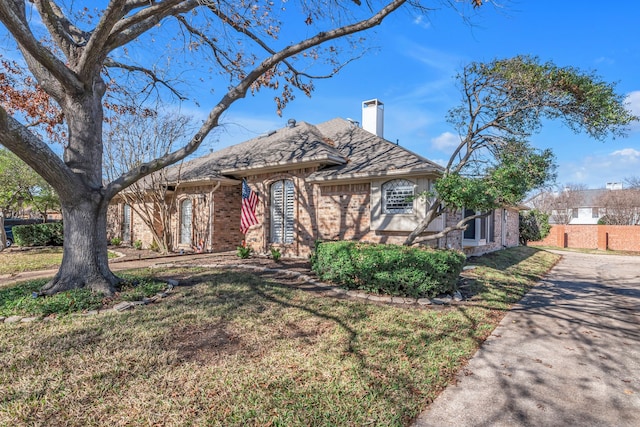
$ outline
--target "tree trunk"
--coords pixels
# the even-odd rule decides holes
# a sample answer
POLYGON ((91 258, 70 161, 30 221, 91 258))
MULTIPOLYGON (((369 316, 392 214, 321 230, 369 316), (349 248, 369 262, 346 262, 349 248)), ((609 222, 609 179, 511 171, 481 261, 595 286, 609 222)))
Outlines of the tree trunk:
POLYGON ((108 202, 101 198, 95 192, 92 199, 73 203, 63 201, 62 206, 64 237, 64 247, 62 263, 55 277, 42 288, 42 293, 49 295, 72 289, 85 287, 93 291, 108 295, 112 295, 119 280, 110 270, 108 263, 106 224, 108 202))
POLYGON ((417 227, 408 235, 403 244, 403 245, 408 246, 413 245, 417 237, 421 235, 428 227, 432 221, 436 218, 439 204, 437 198, 436 201, 432 201, 426 213, 425 217, 417 227))
POLYGON ((63 160, 74 176, 68 180, 53 179, 50 183, 59 194, 63 217, 64 243, 63 258, 59 270, 53 279, 42 288, 42 293, 50 295, 67 290, 84 287, 106 295, 112 295, 119 280, 110 270, 108 264, 106 227, 109 198, 105 196, 102 178, 102 125, 103 119, 102 100, 105 90, 105 85, 97 71, 92 83, 85 92, 68 94, 59 101, 63 109, 68 127, 68 144, 64 149, 63 160))

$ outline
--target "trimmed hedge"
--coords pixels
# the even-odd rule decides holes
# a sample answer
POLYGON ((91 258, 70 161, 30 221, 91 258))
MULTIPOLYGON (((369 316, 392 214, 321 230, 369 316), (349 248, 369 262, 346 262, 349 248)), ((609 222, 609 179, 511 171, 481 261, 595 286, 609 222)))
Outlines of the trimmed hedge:
POLYGON ((12 229, 14 235, 15 243, 20 246, 61 246, 63 243, 63 225, 60 221, 53 223, 41 223, 35 224, 14 226, 12 229))
POLYGON ((426 249, 387 244, 369 244, 347 241, 338 242, 317 242, 315 251, 311 258, 312 268, 321 280, 328 281, 353 289, 358 289, 373 293, 412 297, 433 297, 439 294, 455 292, 457 279, 465 262, 465 255, 459 251, 426 249))

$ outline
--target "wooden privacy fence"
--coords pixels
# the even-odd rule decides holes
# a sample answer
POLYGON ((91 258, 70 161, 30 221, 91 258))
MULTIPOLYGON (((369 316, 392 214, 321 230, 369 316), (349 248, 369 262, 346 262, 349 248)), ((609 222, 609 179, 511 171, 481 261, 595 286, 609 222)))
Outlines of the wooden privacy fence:
POLYGON ((549 234, 544 240, 527 243, 531 246, 552 246, 564 248, 576 248, 605 250, 636 251, 640 252, 640 226, 596 225, 553 225, 549 234))

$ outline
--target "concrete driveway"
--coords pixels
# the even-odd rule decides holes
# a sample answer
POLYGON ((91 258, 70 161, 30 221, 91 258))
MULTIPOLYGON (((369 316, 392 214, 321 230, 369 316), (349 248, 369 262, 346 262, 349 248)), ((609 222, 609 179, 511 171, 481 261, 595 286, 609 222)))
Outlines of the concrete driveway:
POLYGON ((640 257, 586 254, 562 252, 563 258, 542 283, 528 294, 504 319, 459 375, 457 383, 449 386, 415 422, 414 427, 433 426, 640 426, 640 257))

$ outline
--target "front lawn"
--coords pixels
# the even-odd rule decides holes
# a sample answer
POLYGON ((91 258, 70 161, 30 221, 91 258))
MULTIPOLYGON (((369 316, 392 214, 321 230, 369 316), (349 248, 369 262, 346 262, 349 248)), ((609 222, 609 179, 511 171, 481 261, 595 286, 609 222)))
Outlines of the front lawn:
POLYGON ((61 247, 18 250, 13 249, 0 252, 0 274, 15 274, 28 271, 40 270, 58 267, 61 264, 63 248, 61 247))
MULTIPOLYGON (((62 260, 63 247, 44 247, 42 248, 34 248, 12 249, 0 252, 0 275, 5 274, 15 274, 29 271, 33 271, 58 268, 62 260)), ((108 255, 110 259, 117 255, 110 251, 108 255)))
POLYGON ((466 285, 482 293, 468 303, 446 307, 421 308, 377 304, 323 296, 280 284, 276 279, 242 272, 197 269, 160 271, 161 276, 181 277, 183 285, 162 302, 123 313, 105 312, 98 315, 63 316, 52 321, 0 325, 0 425, 99 426, 105 425, 320 426, 407 426, 435 397, 499 322, 509 304, 522 294, 554 263, 558 256, 531 248, 516 248, 502 266, 496 261, 475 269, 466 285), (485 280, 483 276, 497 275, 503 269, 515 280, 485 280))

